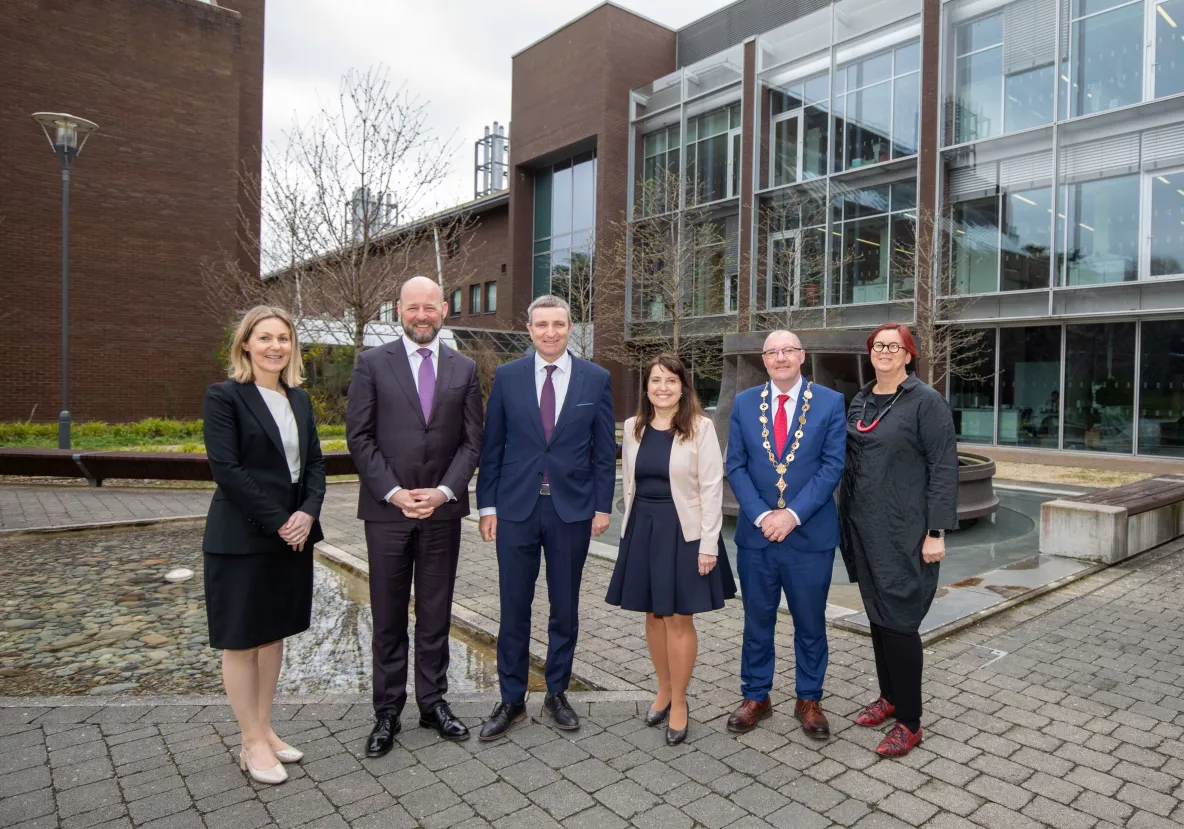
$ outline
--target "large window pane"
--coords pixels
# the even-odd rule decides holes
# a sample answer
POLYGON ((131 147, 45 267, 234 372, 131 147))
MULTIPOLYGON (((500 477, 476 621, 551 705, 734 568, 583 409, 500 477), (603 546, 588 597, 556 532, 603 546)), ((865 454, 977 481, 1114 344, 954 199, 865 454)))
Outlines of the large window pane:
POLYGON ((949 383, 949 398, 952 409, 958 440, 962 442, 990 444, 994 438, 995 400, 995 330, 988 329, 975 341, 967 340, 964 347, 974 353, 956 353, 951 360, 963 369, 951 373, 949 383))
POLYGON ((1064 188, 1066 195, 1065 209, 1067 230, 1065 284, 1070 286, 1108 283, 1134 280, 1138 278, 1139 224, 1139 177, 1134 175, 1085 182, 1064 188))
POLYGON ((1184 172, 1157 176, 1152 179, 1150 275, 1155 276, 1172 276, 1184 274, 1184 172))
POLYGON ((571 232, 572 226, 572 170, 569 162, 566 167, 557 165, 553 173, 552 184, 552 234, 557 235, 571 232))
POLYGON ((1050 275, 1050 257, 1049 253, 1051 224, 1052 188, 1042 188, 1036 190, 1008 193, 1003 200, 1002 271, 1002 290, 1019 290, 1048 287, 1050 275))
POLYGON ((573 169, 572 222, 572 230, 580 230, 593 227, 595 222, 595 168, 596 162, 594 158, 589 158, 574 165, 573 169))
POLYGON ((882 302, 888 299, 889 221, 887 215, 869 219, 860 219, 846 224, 847 266, 850 296, 846 301, 857 303, 882 302))
POLYGON ((828 130, 829 120, 825 107, 809 106, 805 110, 805 121, 803 145, 803 171, 805 179, 827 175, 828 130))
POLYGON ((977 294, 997 291, 999 268, 998 201, 995 196, 981 199, 956 203, 952 212, 952 287, 955 294, 977 294))
POLYGON ((1061 330, 1059 326, 1000 329, 1000 335, 998 444, 1057 448, 1059 431, 1061 347, 1061 330))
POLYGON ((914 74, 896 79, 893 104, 892 155, 896 158, 914 154, 918 151, 920 106, 919 97, 919 75, 914 74))
POLYGON ((532 297, 536 298, 550 292, 550 255, 547 253, 535 255, 534 260, 532 280, 532 297))
POLYGON ((914 218, 899 215, 893 217, 892 228, 892 247, 890 257, 891 279, 891 296, 892 300, 912 299, 915 288, 916 262, 916 223, 914 218))
MULTIPOLYGON (((1133 3, 1072 22, 1070 51, 1072 63, 1070 77, 1072 86, 1069 95, 1071 117, 1092 113, 1139 102, 1142 98, 1144 3, 1133 3)), ((1092 10, 1093 6, 1117 6, 1118 0, 1083 5, 1092 10)))
POLYGON ((892 113, 892 84, 885 83, 847 95, 846 104, 846 167, 852 168, 881 161, 888 161, 890 157, 889 139, 892 113))
POLYGON ((1133 451, 1135 322, 1112 324, 1069 325, 1066 329, 1066 368, 1064 422, 1064 448, 1125 453, 1133 451))
POLYGON ((955 71, 955 88, 954 111, 951 115, 954 131, 953 144, 986 138, 999 133, 1002 122, 1001 112, 1002 102, 1002 60, 1003 50, 1000 46, 958 58, 955 71))
POLYGON ((774 131, 773 187, 796 182, 798 178, 798 160, 800 116, 793 116, 788 119, 775 123, 774 131))
POLYGON ((1184 24, 1184 0, 1162 0, 1157 3, 1155 21, 1156 30, 1155 39, 1155 97, 1161 97, 1184 92, 1184 32, 1181 28, 1184 24))
POLYGON ((1139 453, 1184 458, 1184 320, 1142 322, 1139 419, 1139 453))
POLYGON ((1004 132, 1011 132, 1040 126, 1053 122, 1054 68, 1052 64, 1009 75, 1005 79, 1004 132))

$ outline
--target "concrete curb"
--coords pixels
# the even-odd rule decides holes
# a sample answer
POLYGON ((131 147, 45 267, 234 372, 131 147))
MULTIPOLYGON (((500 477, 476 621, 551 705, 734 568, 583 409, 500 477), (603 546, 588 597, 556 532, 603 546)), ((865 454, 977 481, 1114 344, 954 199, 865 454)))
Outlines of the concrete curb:
POLYGON ((23 528, 0 529, 0 537, 24 534, 38 534, 72 532, 80 532, 93 530, 127 528, 146 526, 163 523, 173 523, 200 520, 204 521, 207 516, 203 513, 198 515, 165 516, 104 522, 95 522, 79 524, 53 525, 23 528))

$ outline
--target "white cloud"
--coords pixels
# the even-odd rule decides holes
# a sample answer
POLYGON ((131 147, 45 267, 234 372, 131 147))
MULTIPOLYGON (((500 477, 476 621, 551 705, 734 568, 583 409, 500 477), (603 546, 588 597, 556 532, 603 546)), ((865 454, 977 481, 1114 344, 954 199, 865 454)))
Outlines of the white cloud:
MULTIPOLYGON (((351 68, 364 70, 379 63, 389 67, 391 78, 430 103, 430 123, 439 137, 452 137, 458 145, 449 193, 438 194, 440 204, 471 199, 473 143, 494 120, 504 124, 510 117, 511 55, 595 6, 595 0, 504 0, 497 4, 472 0, 282 0, 268 4, 266 27, 264 113, 264 144, 280 143, 293 118, 307 119, 336 95, 342 75, 351 68)), ((678 28, 726 4, 727 0, 625 0, 622 5, 669 27, 678 28)))

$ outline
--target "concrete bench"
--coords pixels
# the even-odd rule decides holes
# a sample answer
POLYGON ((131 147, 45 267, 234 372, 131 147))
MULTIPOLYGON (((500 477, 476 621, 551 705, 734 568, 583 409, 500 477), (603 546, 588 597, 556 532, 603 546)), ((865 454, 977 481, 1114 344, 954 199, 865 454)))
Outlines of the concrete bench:
POLYGON ((1184 475, 1166 475, 1069 499, 1055 500, 1042 504, 1040 551, 1047 554, 1111 564, 1124 560, 1184 534, 1184 475))
MULTIPOLYGON (((93 486, 101 486, 105 479, 143 479, 189 481, 213 481, 206 454, 200 453, 110 451, 78 451, 50 449, 0 448, 0 475, 63 477, 83 477, 93 486)), ((325 452, 326 474, 331 476, 357 474, 351 457, 347 451, 325 452)))

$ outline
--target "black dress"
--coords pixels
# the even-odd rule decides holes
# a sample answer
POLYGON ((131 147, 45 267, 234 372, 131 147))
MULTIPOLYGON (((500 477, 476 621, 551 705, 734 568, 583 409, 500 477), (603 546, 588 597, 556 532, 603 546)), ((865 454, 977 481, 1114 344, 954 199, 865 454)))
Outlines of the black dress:
POLYGON ((673 499, 669 479, 670 454, 673 443, 672 432, 645 428, 637 454, 635 473, 635 492, 629 520, 620 544, 619 554, 607 592, 606 601, 627 610, 650 612, 660 616, 698 613, 723 608, 725 599, 735 596, 735 586, 721 538, 717 564, 707 576, 700 576, 698 569, 699 541, 685 541, 673 499))
POLYGON ((957 528, 957 467, 956 436, 949 405, 942 396, 911 374, 899 388, 900 394, 874 430, 862 431, 856 426, 861 419, 866 429, 885 408, 894 395, 872 395, 872 383, 855 395, 848 412, 848 435, 845 470, 840 489, 841 550, 850 580, 857 581, 868 618, 874 625, 904 633, 917 631, 935 596, 940 565, 923 563, 921 549, 928 530, 957 528))

